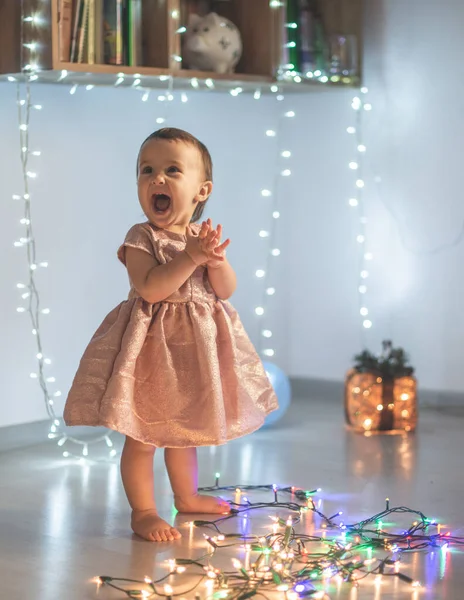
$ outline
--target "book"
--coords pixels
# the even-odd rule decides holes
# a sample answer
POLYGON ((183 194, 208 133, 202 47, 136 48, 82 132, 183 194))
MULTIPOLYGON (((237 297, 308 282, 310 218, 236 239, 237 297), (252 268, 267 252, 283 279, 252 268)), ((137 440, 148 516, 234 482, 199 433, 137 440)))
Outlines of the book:
POLYGON ((103 22, 104 20, 104 11, 103 0, 94 0, 95 4, 95 25, 94 29, 95 41, 95 64, 104 64, 104 42, 103 38, 104 36, 103 32, 104 26, 103 22))
POLYGON ((287 36, 288 58, 289 70, 299 72, 301 71, 300 64, 300 40, 299 17, 299 11, 298 0, 287 0, 286 19, 287 36))
POLYGON ((90 0, 83 0, 83 9, 81 14, 80 21, 78 28, 77 53, 77 63, 85 63, 87 58, 87 51, 86 40, 88 33, 89 8, 90 4, 90 0))
POLYGON ((88 11, 87 34, 87 64, 95 64, 95 56, 96 34, 95 22, 96 18, 96 7, 95 0, 88 0, 88 11))
POLYGON ((314 22, 313 13, 311 12, 308 0, 299 0, 299 16, 300 38, 300 67, 302 73, 313 72, 316 68, 316 64, 314 48, 314 41, 313 32, 314 22))
POLYGON ((103 21, 104 62, 107 64, 123 65, 123 0, 104 0, 103 21))
POLYGON ((65 62, 70 62, 71 50, 72 29, 73 9, 73 4, 72 0, 60 0, 59 5, 59 15, 58 19, 59 23, 59 60, 65 62))
POLYGON ((131 66, 141 65, 143 61, 142 52, 142 0, 129 0, 129 38, 128 42, 129 50, 129 59, 128 64, 131 66))
POLYGON ((70 60, 72 62, 77 62, 78 46, 79 28, 83 13, 84 5, 84 0, 76 0, 73 22, 73 31, 71 47, 70 60))

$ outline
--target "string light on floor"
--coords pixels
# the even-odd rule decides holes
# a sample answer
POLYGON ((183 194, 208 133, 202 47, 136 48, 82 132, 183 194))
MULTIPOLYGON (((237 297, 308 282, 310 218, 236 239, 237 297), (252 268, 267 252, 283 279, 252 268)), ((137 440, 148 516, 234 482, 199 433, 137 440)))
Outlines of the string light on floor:
POLYGON ((431 548, 445 554, 452 548, 464 547, 464 537, 457 537, 420 511, 403 506, 391 506, 389 497, 385 501, 385 508, 377 514, 350 525, 340 510, 329 517, 321 511, 317 496, 321 489, 305 490, 294 487, 281 487, 274 485, 237 485, 220 487, 217 473, 215 485, 198 491, 215 494, 223 492, 233 495, 231 514, 212 521, 196 520, 185 524, 191 536, 196 527, 203 533, 204 550, 200 550, 200 556, 192 558, 171 558, 166 561, 167 573, 157 581, 147 575, 143 581, 105 575, 94 578, 95 584, 109 586, 129 598, 181 597, 198 600, 203 596, 227 600, 246 600, 255 596, 267 597, 271 592, 283 592, 288 600, 299 600, 305 598, 335 600, 329 589, 335 589, 338 598, 342 584, 355 590, 365 587, 365 593, 372 593, 372 582, 376 587, 389 582, 402 584, 404 592, 415 593, 422 589, 421 582, 406 574, 408 568, 407 557, 431 548), (223 531, 222 526, 227 522, 248 517, 252 511, 265 511, 271 518, 271 525, 263 527, 260 532, 230 532, 230 525, 223 531), (270 501, 252 501, 251 496, 253 492, 270 494, 270 501), (311 534, 306 533, 305 523, 311 519, 311 534), (229 566, 217 569, 216 563, 229 566), (391 522, 400 518, 402 523, 391 522), (404 527, 405 518, 410 524, 404 527))
MULTIPOLYGON (((46 410, 50 420, 49 438, 57 441, 59 447, 72 444, 79 446, 82 452, 81 458, 89 454, 89 446, 104 442, 109 449, 110 458, 116 454, 109 432, 85 441, 68 434, 62 419, 57 416, 54 408, 55 400, 61 396, 61 390, 51 391, 51 386, 56 383, 56 378, 48 372, 52 360, 44 353, 41 330, 41 318, 50 314, 50 309, 42 306, 37 281, 40 269, 48 268, 48 261, 38 259, 32 219, 31 206, 32 195, 29 183, 38 177, 38 159, 41 155, 41 151, 31 145, 30 132, 31 114, 33 110, 42 110, 42 106, 33 102, 31 92, 31 82, 38 81, 40 70, 38 59, 39 44, 33 40, 38 28, 44 22, 44 18, 38 11, 32 15, 25 15, 23 11, 24 2, 21 2, 22 17, 21 37, 21 55, 22 73, 18 78, 12 76, 7 79, 16 85, 16 95, 23 187, 23 193, 13 195, 13 199, 23 202, 24 216, 19 220, 24 232, 14 243, 15 248, 25 248, 28 270, 26 283, 16 283, 21 297, 20 305, 16 309, 18 313, 29 314, 32 326, 32 333, 36 347, 37 370, 29 374, 30 378, 38 381, 43 393, 46 410)), ((64 457, 77 456, 66 448, 63 453, 64 457)), ((68 74, 63 71, 60 76, 63 80, 68 74)))
POLYGON ((367 221, 363 191, 365 187, 365 182, 363 177, 364 167, 364 157, 367 150, 363 136, 363 112, 372 110, 372 105, 366 101, 368 91, 367 87, 361 87, 359 96, 355 96, 350 103, 355 115, 355 125, 347 127, 347 133, 354 138, 356 158, 351 160, 348 166, 351 170, 356 171, 356 176, 353 193, 348 200, 349 207, 356 210, 358 229, 356 240, 358 248, 358 267, 359 271, 358 282, 358 308, 362 323, 363 331, 370 329, 373 325, 372 317, 367 306, 368 290, 367 280, 370 276, 370 265, 374 255, 369 251, 366 227, 367 221))

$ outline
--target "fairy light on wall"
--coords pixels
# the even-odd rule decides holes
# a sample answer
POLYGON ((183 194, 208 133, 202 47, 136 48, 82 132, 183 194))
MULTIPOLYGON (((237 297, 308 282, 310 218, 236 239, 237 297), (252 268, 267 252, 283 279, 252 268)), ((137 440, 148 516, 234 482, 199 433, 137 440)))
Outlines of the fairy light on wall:
POLYGON ((370 329, 373 325, 371 314, 367 304, 368 280, 370 276, 370 264, 373 259, 373 255, 368 249, 368 244, 366 228, 367 222, 363 190, 366 185, 363 176, 364 158, 367 148, 364 142, 362 125, 363 121, 363 112, 372 110, 372 105, 366 101, 368 91, 367 87, 361 87, 359 96, 352 98, 351 106, 356 115, 355 126, 347 127, 347 133, 354 137, 356 158, 350 161, 348 167, 356 173, 353 193, 348 202, 349 206, 357 211, 358 231, 356 238, 358 249, 358 267, 359 271, 358 282, 358 308, 362 323, 363 331, 370 329))
MULTIPOLYGON (((28 267, 27 282, 16 285, 21 297, 21 303, 16 309, 18 313, 27 313, 30 317, 36 348, 37 371, 30 373, 30 378, 38 381, 43 393, 46 410, 50 420, 49 439, 57 439, 57 445, 61 448, 66 444, 73 443, 81 448, 83 456, 88 456, 90 445, 106 442, 111 457, 117 453, 113 447, 109 432, 95 438, 83 440, 68 434, 62 419, 55 412, 55 400, 62 395, 60 390, 51 391, 51 385, 56 383, 56 378, 48 372, 52 361, 44 352, 40 325, 42 316, 50 315, 50 308, 42 307, 37 282, 39 269, 48 268, 48 261, 38 260, 32 219, 30 182, 38 177, 37 158, 41 156, 41 151, 31 146, 30 135, 31 114, 33 110, 42 110, 42 105, 34 104, 31 95, 31 83, 38 80, 40 69, 37 61, 39 45, 33 38, 36 33, 36 28, 44 21, 39 12, 25 16, 21 2, 22 17, 21 22, 21 53, 22 73, 18 78, 10 76, 8 80, 16 84, 19 134, 23 187, 23 194, 13 194, 13 199, 23 201, 24 215, 19 222, 24 228, 24 233, 14 243, 15 248, 25 248, 28 267)), ((64 449, 63 456, 76 456, 71 452, 64 449)), ((63 71, 59 79, 65 79, 68 73, 63 71)))

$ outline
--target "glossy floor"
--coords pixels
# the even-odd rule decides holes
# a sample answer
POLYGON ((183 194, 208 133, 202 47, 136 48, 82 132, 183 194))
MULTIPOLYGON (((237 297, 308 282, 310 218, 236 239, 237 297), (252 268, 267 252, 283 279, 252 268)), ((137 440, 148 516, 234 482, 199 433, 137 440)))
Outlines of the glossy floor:
MULTIPOLYGON (((135 578, 156 577, 167 573, 166 560, 176 557, 197 557, 205 553, 204 531, 184 525, 190 519, 179 515, 174 520, 184 534, 182 541, 163 545, 151 544, 132 536, 128 526, 129 511, 120 481, 117 463, 80 463, 61 458, 61 452, 54 443, 0 454, 0 598, 11 600, 76 600, 125 598, 121 594, 104 587, 99 590, 91 580, 96 574, 135 578)), ((376 436, 365 438, 345 431, 342 421, 342 410, 335 402, 295 402, 279 428, 262 431, 224 447, 201 450, 201 484, 214 484, 214 472, 220 471, 222 485, 275 483, 313 489, 321 486, 322 511, 329 516, 341 509, 347 522, 355 522, 382 511, 388 495, 392 505, 409 506, 437 518, 457 535, 464 535, 464 484, 462 463, 464 452, 464 413, 422 411, 419 432, 407 437, 376 436)), ((376 585, 373 577, 365 579, 357 589, 348 584, 327 586, 328 598, 335 600, 437 599, 464 600, 464 555, 458 548, 412 555, 404 561, 404 572, 424 584, 418 592, 395 577, 376 585)), ((224 525, 225 531, 269 532, 269 510, 252 512, 247 520, 235 518, 224 525)), ((172 502, 160 452, 155 461, 158 503, 164 517, 171 519, 172 502)), ((214 566, 231 570, 230 554, 220 551, 211 561, 214 566)), ((315 524, 305 516, 298 530, 309 530, 315 524)), ((264 497, 250 493, 250 500, 264 497)), ((199 587, 203 597, 207 590, 199 587)))

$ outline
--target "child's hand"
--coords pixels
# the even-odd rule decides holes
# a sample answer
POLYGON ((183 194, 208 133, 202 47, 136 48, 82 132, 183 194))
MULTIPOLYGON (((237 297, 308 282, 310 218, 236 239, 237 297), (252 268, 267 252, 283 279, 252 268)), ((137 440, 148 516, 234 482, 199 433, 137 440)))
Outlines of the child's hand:
POLYGON ((218 268, 224 263, 225 259, 226 249, 230 244, 230 240, 228 239, 223 243, 221 245, 222 231, 222 225, 219 224, 216 229, 213 228, 211 219, 209 219, 205 222, 203 222, 201 229, 199 233, 199 237, 203 245, 202 247, 207 251, 210 256, 206 263, 209 268, 218 268))

